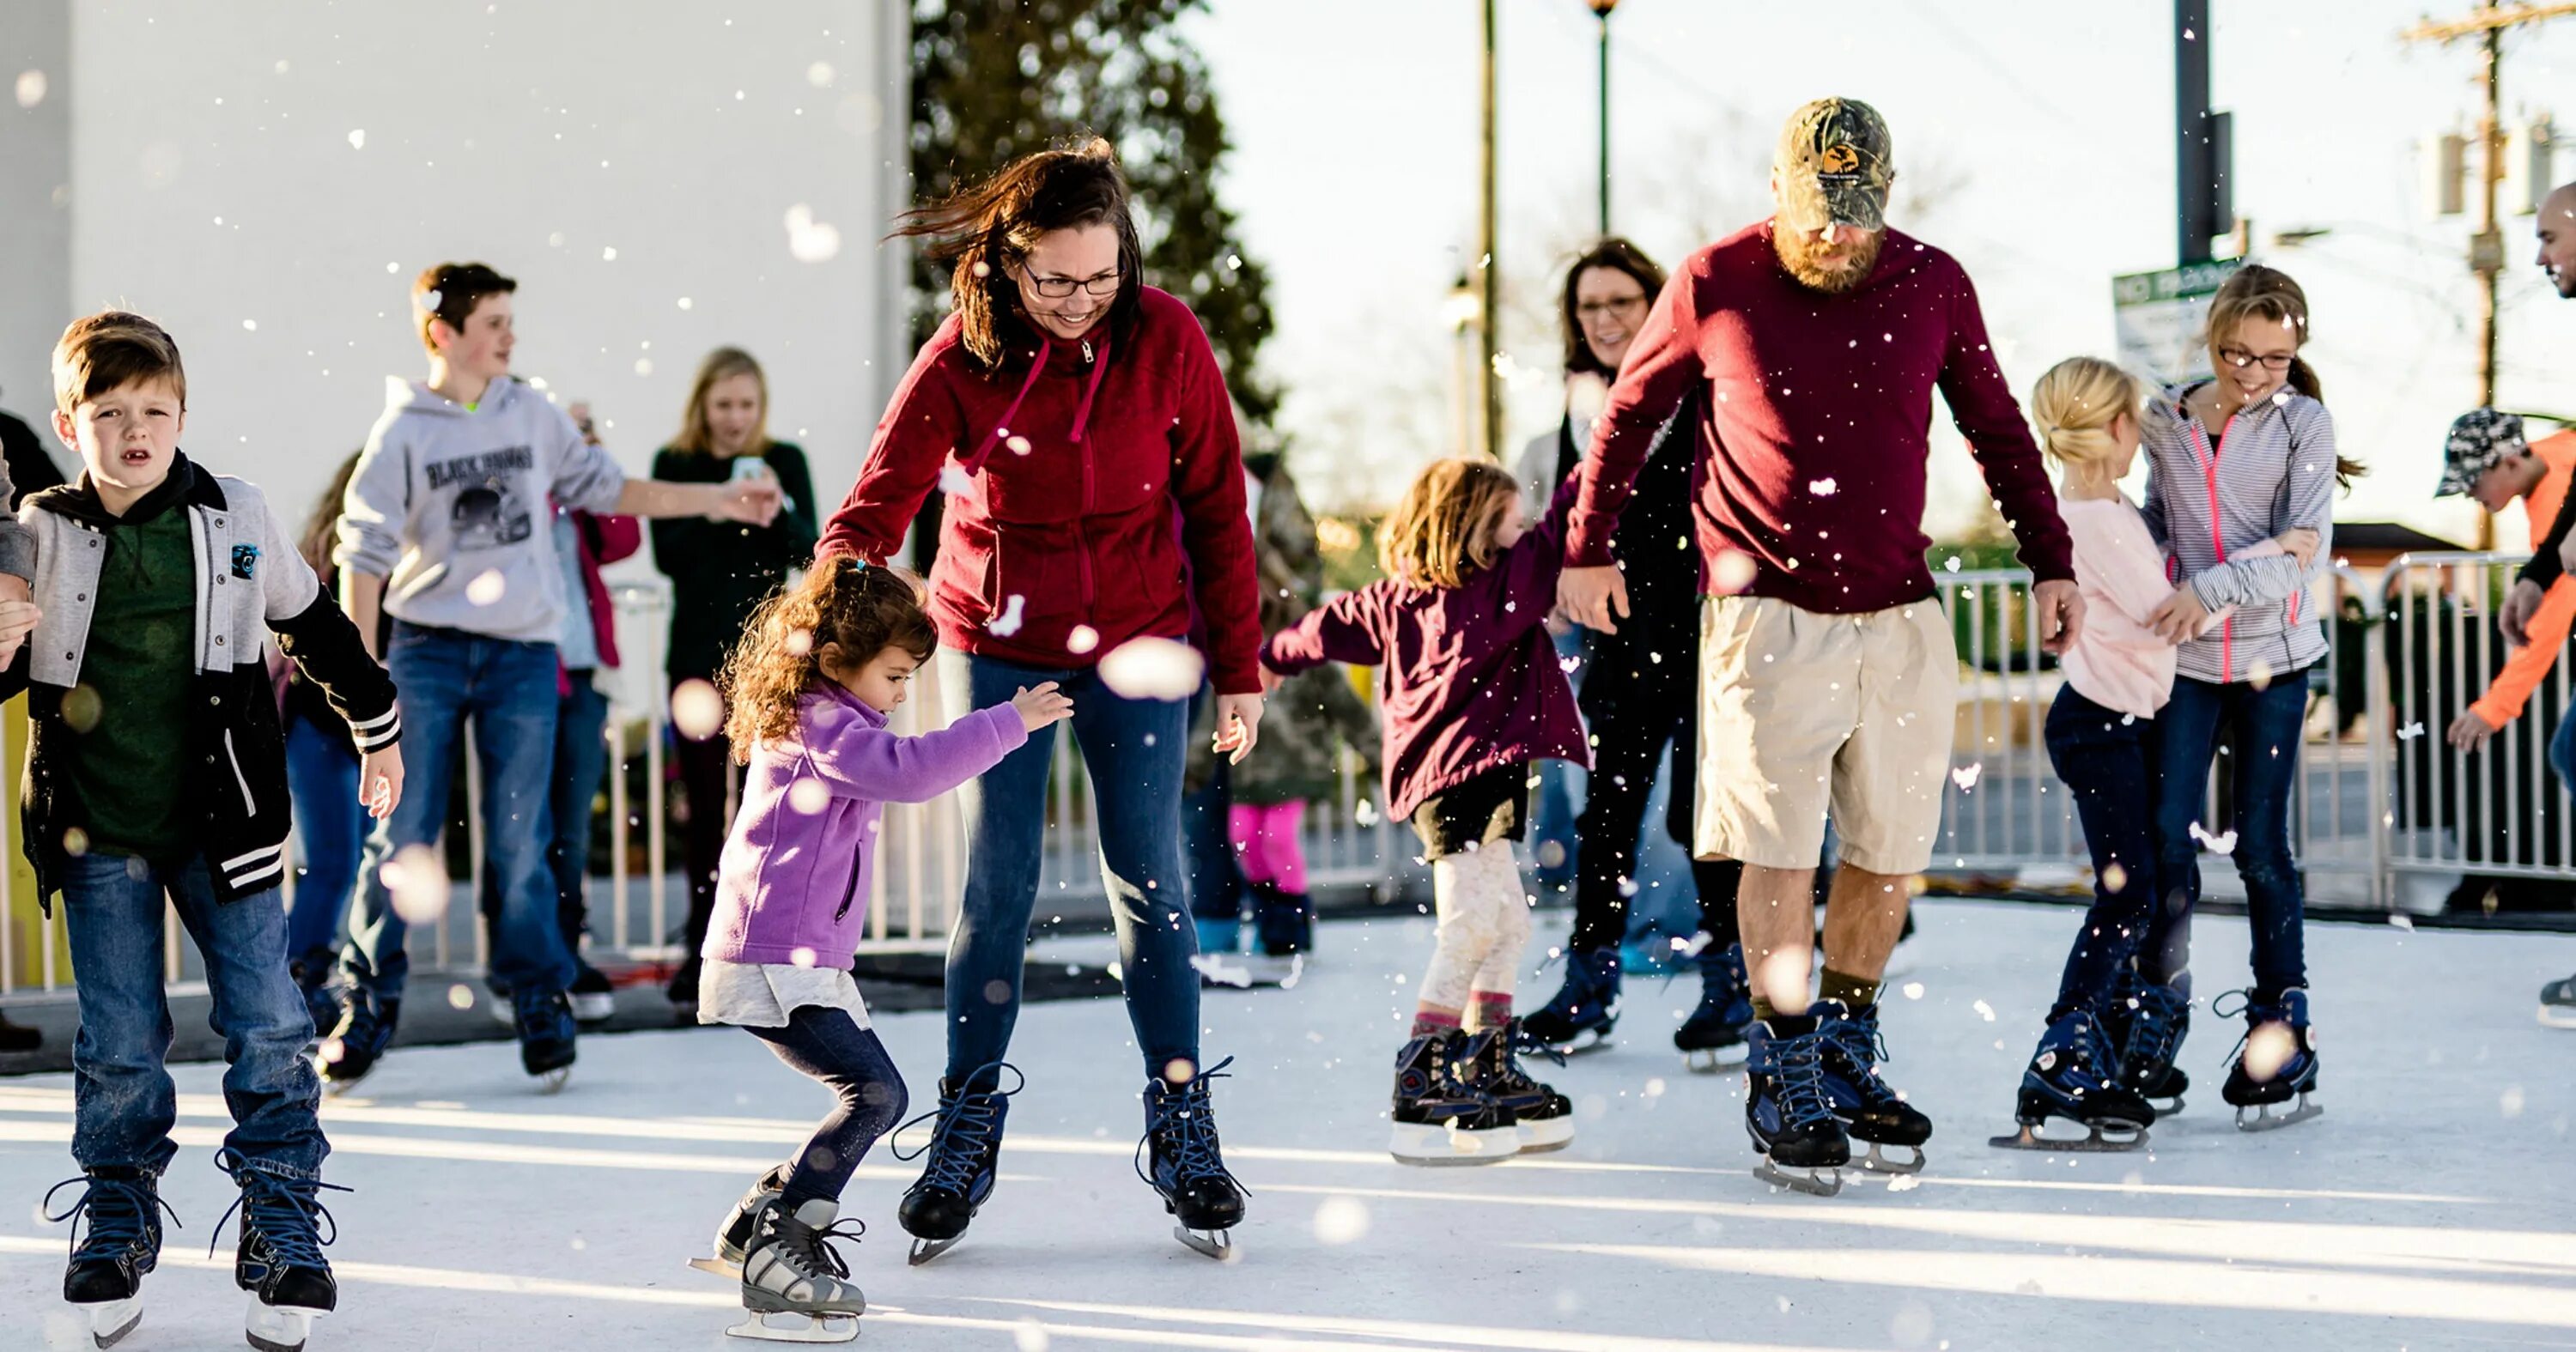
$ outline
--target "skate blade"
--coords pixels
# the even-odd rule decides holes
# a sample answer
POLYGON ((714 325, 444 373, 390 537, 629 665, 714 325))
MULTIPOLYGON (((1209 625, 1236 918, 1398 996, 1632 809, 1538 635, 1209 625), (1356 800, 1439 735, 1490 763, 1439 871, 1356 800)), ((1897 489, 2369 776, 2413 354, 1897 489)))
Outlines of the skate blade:
POLYGON ((566 1086, 572 1072, 570 1065, 541 1072, 534 1077, 537 1081, 537 1093, 542 1096, 554 1096, 560 1094, 566 1086))
POLYGON ((2138 1150, 2148 1142, 2148 1131, 2142 1127, 2131 1127, 2127 1135, 2108 1134, 2122 1131, 2122 1124, 2105 1124, 2092 1126, 2088 1137, 2075 1139, 2052 1138, 2040 1133, 2041 1123, 2020 1123, 2017 1134, 1991 1137, 1988 1144, 1995 1148, 2051 1153, 2118 1153, 2138 1150))
POLYGON ((2187 1104, 2183 1095, 2174 1095, 2167 1099, 2148 1098, 2149 1105, 2160 1119, 2180 1113, 2187 1104))
POLYGON ((2576 1029, 2576 1006, 2555 1006, 2542 1003, 2538 1010, 2538 1022, 2544 1026, 2562 1029, 2576 1029))
POLYGON ((1571 1119, 1559 1119, 1551 1122, 1533 1123, 1524 1120, 1516 1126, 1517 1154, 1548 1153, 1565 1149, 1572 1143, 1575 1133, 1571 1119))
POLYGON ((730 1262, 720 1257, 709 1256, 686 1260, 686 1265, 692 1269, 736 1281, 741 1278, 741 1265, 737 1262, 730 1262))
POLYGON ((1174 1238, 1192 1250, 1217 1261, 1227 1263, 1240 1262, 1240 1254, 1232 1244, 1229 1230, 1214 1230, 1196 1231, 1177 1225, 1173 1231, 1174 1238))
POLYGON ((942 1255, 962 1240, 961 1236, 947 1239, 915 1239, 909 1254, 908 1263, 912 1266, 921 1266, 942 1255))
POLYGON ((1784 1170, 1765 1157, 1753 1168, 1754 1177, 1774 1186, 1822 1198, 1837 1196, 1843 1185, 1841 1169, 1837 1167, 1808 1170, 1784 1170))
POLYGON ((91 1323, 93 1343, 97 1349, 111 1348, 128 1335, 139 1325, 143 1310, 142 1298, 138 1295, 125 1299, 75 1306, 87 1315, 91 1323))
POLYGON ((1714 1075, 1741 1068, 1747 1059, 1748 1047, 1744 1044, 1736 1044, 1732 1047, 1720 1049, 1699 1049, 1684 1053, 1685 1067, 1690 1073, 1714 1075))
POLYGON ((1249 989, 1254 983, 1253 975, 1248 967, 1225 963, 1218 956, 1202 954, 1190 958, 1191 966, 1196 970, 1203 985, 1249 989))
POLYGON ((1520 1150, 1518 1126, 1485 1131, 1471 1131, 1419 1124, 1397 1124, 1391 1134, 1389 1152, 1398 1162, 1410 1165, 1440 1167, 1497 1163, 1515 1156, 1520 1150))
POLYGON ((1610 1049, 1613 1045, 1609 1030, 1600 1029, 1585 1029, 1563 1044, 1553 1044, 1553 1049, 1561 1055, 1570 1056, 1610 1049))
POLYGON ((245 1322, 245 1333, 248 1344, 260 1352, 301 1352, 307 1341, 313 1320, 330 1311, 301 1307, 264 1305, 254 1296, 245 1322))
POLYGON ((1872 1173, 1906 1175, 1919 1173, 1926 1165, 1925 1154, 1919 1146, 1896 1146, 1913 1152, 1910 1160, 1891 1160, 1884 1154, 1881 1143, 1871 1143, 1868 1152, 1857 1163, 1862 1170, 1872 1173))
POLYGON ((2324 1107, 2311 1101, 2310 1096, 2302 1092, 2298 1097, 2296 1107, 2280 1113, 2271 1112, 2274 1105, 2252 1105, 2250 1109, 2255 1115, 2248 1119, 2249 1107, 2238 1107, 2236 1111, 2236 1126, 2242 1132, 2263 1132, 2281 1129, 2321 1115, 2324 1107))
POLYGON ((791 1312, 764 1313, 747 1311, 744 1321, 727 1329, 728 1336, 750 1340, 819 1344, 847 1343, 859 1336, 859 1317, 854 1315, 816 1315, 791 1312))

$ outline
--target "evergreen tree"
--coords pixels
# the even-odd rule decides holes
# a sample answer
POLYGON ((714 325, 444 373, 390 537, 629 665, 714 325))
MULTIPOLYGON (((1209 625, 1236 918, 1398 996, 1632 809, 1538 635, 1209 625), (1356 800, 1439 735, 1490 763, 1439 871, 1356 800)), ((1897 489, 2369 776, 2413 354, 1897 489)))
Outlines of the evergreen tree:
MULTIPOLYGON (((1218 197, 1215 176, 1229 146, 1206 65, 1178 31, 1178 21, 1205 0, 917 0, 913 8, 911 162, 916 195, 934 200, 1024 154, 1093 132, 1112 141, 1132 188, 1147 282, 1181 297, 1202 319, 1235 398, 1254 424, 1268 423, 1279 395, 1256 371, 1257 350, 1270 331, 1264 269, 1244 251, 1234 215, 1218 197)), ((947 310, 948 270, 923 257, 916 265, 913 289, 915 339, 924 342, 947 310)))

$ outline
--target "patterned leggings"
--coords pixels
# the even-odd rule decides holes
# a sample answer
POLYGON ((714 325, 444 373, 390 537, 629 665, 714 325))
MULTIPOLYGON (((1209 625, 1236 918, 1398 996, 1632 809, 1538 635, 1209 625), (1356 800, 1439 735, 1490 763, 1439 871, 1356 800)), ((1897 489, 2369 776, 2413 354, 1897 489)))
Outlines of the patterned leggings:
POLYGON ((1436 948, 1418 995, 1421 1004, 1454 1011, 1466 1009, 1472 997, 1497 996, 1508 1003, 1515 989, 1517 965, 1526 948, 1532 927, 1530 907, 1509 840, 1495 840, 1432 861, 1436 911, 1436 948))

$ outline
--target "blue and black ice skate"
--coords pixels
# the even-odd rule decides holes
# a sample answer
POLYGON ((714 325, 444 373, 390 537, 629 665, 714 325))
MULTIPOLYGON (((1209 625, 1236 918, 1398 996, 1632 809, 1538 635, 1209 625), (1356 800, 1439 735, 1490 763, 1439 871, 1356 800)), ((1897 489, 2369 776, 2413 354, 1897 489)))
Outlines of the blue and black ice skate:
POLYGON ((2120 1060, 2098 1014, 2087 1006, 2061 1014, 2045 1031, 2024 1076, 2017 1100, 2017 1133, 1990 1138, 1990 1145, 2000 1148, 2064 1152, 2127 1151, 2144 1147, 2155 1113, 2143 1096, 2119 1082, 2120 1060), (2087 1128, 2088 1136, 2078 1139, 2052 1138, 2041 1133, 2049 1119, 2073 1121, 2087 1128))
POLYGON ((1740 945, 1729 945, 1722 954, 1704 953, 1701 959, 1702 994, 1698 1005, 1673 1036, 1675 1046, 1684 1053, 1686 1068, 1695 1073, 1715 1073, 1744 1058, 1747 1033, 1755 1020, 1740 945))
POLYGON ((2106 1032, 2121 1056, 2120 1082, 2146 1099, 2160 1119, 2181 1112, 2189 1079, 2175 1063, 2189 1029, 2192 1000, 2185 977, 2168 982, 2149 981, 2133 970, 2124 970, 2112 999, 2102 1010, 2106 1032))
MULTIPOLYGON (((2310 1100, 2318 1082, 2319 1062, 2304 989, 2290 988, 2268 998, 2251 992, 2230 992, 2243 998, 2247 1031, 2232 1054, 2222 1097, 2236 1109, 2236 1126, 2243 1131, 2266 1131, 2288 1126, 2319 1115, 2324 1109, 2310 1100), (2278 1114, 2272 1109, 2296 1099, 2296 1106, 2278 1114)), ((2213 1015, 2229 1016, 2213 1002, 2213 1015)))
POLYGON ((1221 1261, 1233 1260, 1230 1232, 1245 1216, 1244 1190, 1224 1164, 1213 1112, 1210 1081, 1223 1077, 1231 1057, 1211 1067, 1199 1069, 1177 1085, 1161 1074, 1149 1081, 1144 1091, 1146 1130, 1138 1145, 1135 1166, 1140 1177, 1156 1190, 1177 1222, 1173 1236, 1190 1249, 1221 1261))
POLYGON ((1823 1020, 1818 1031, 1824 1040, 1823 1072, 1829 1105, 1852 1139, 1870 1146, 1859 1166, 1870 1172, 1905 1174, 1920 1172, 1926 1162, 1923 1149, 1934 1129, 1929 1117, 1913 1107, 1879 1073, 1877 1065, 1888 1057, 1878 1023, 1878 1005, 1849 1009, 1838 1000, 1822 1000, 1814 1007, 1823 1020), (1891 1160, 1882 1151, 1891 1146, 1911 1150, 1911 1159, 1891 1160))
POLYGON ((240 1191, 235 1207, 216 1222, 214 1242, 219 1242, 222 1226, 237 1210, 240 1217, 234 1274, 238 1288, 253 1295, 245 1326, 247 1342, 259 1352, 303 1352, 313 1321, 336 1309, 336 1280, 321 1249, 337 1238, 336 1223, 317 1197, 320 1190, 349 1191, 336 1186, 267 1170, 228 1146, 217 1154, 217 1167, 233 1179, 240 1191), (327 1238, 322 1227, 327 1221, 332 1226, 327 1238))
POLYGON ((998 1155, 1010 1098, 1026 1086, 1024 1076, 1007 1062, 995 1062, 969 1076, 963 1086, 943 1077, 938 1108, 898 1127, 897 1134, 924 1121, 934 1121, 930 1141, 909 1155, 895 1147, 895 1158, 906 1161, 927 1156, 924 1172, 899 1202, 898 1221, 914 1239, 908 1262, 917 1266, 935 1258, 957 1244, 996 1185, 998 1155), (1003 1071, 1017 1082, 1007 1091, 1000 1088, 1003 1071))
POLYGON ((1746 1130, 1761 1157, 1754 1176, 1777 1186, 1822 1197, 1836 1196, 1842 1186, 1841 1169, 1850 1162, 1850 1139, 1827 1097, 1825 1064, 1827 1044, 1823 1021, 1842 1012, 1839 1003, 1821 1001, 1803 1016, 1778 1016, 1754 1024, 1748 1036, 1746 1130))
POLYGON ((49 1189, 42 1207, 50 1207, 55 1194, 76 1184, 84 1193, 64 1211, 43 1213, 49 1222, 73 1222, 71 1253, 64 1280, 64 1298, 88 1318, 96 1348, 108 1349, 134 1330, 142 1317, 141 1280, 156 1267, 162 1239, 161 1215, 168 1211, 175 1225, 178 1218, 159 1197, 155 1178, 134 1168, 98 1167, 49 1189))
POLYGON ((1619 1012, 1622 961, 1616 947, 1592 951, 1569 950, 1566 955, 1566 979, 1558 992, 1547 1004, 1522 1020, 1523 1029, 1533 1043, 1565 1056, 1608 1046, 1619 1012))

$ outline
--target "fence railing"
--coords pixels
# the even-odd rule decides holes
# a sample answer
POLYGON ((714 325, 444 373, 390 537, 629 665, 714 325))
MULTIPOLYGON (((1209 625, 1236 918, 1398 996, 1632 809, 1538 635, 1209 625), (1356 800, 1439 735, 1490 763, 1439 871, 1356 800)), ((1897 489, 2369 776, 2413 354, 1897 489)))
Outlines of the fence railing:
MULTIPOLYGON (((2576 806, 2546 764, 2547 734, 2571 706, 2571 675, 2562 661, 2532 690, 2529 709, 2473 753, 2448 746, 2443 733, 2508 660, 2494 617, 2521 557, 2443 552, 2402 557, 2375 577, 2342 565, 2317 584, 2330 640, 2327 659, 2303 673, 2311 698, 2292 802, 2296 849, 2315 900, 2383 909, 2428 910, 2464 875, 2576 885, 2576 806)), ((1953 755, 1935 871, 2080 877, 2086 854, 2070 800, 2048 766, 2041 730, 2062 677, 2041 654, 2026 572, 1990 569, 1939 574, 1962 668, 1953 755)), ((670 721, 661 672, 670 601, 658 583, 615 588, 623 667, 603 682, 611 697, 606 823, 609 868, 591 883, 593 946, 633 958, 674 960, 688 895, 669 830, 670 721)), ((953 795, 924 805, 888 805, 867 933, 871 945, 905 947, 939 943, 953 926, 963 889, 963 832, 953 795)), ((1053 768, 1039 920, 1102 905, 1094 796, 1070 737, 1060 737, 1053 768)), ((1309 814, 1310 875, 1321 886, 1385 881, 1408 854, 1370 801, 1375 792, 1346 757, 1337 797, 1309 814)), ((16 814, 6 814, 8 870, 0 870, 0 997, 68 989, 59 918, 39 919, 18 853, 16 814)), ((412 928, 415 961, 430 969, 481 966, 486 954, 476 906, 480 877, 469 871, 442 917, 412 928)), ((917 732, 945 718, 934 662, 894 726, 917 732)), ((193 978, 196 959, 172 915, 165 924, 166 973, 174 983, 193 978)), ((2224 775, 2213 774, 2205 820, 2222 839, 2228 815, 2224 775)), ((2208 889, 2223 896, 2235 887, 2232 866, 2213 855, 2203 860, 2208 889)), ((24 715, 11 713, 0 746, 24 746, 24 715)), ((468 794, 483 791, 468 767, 468 794)))

